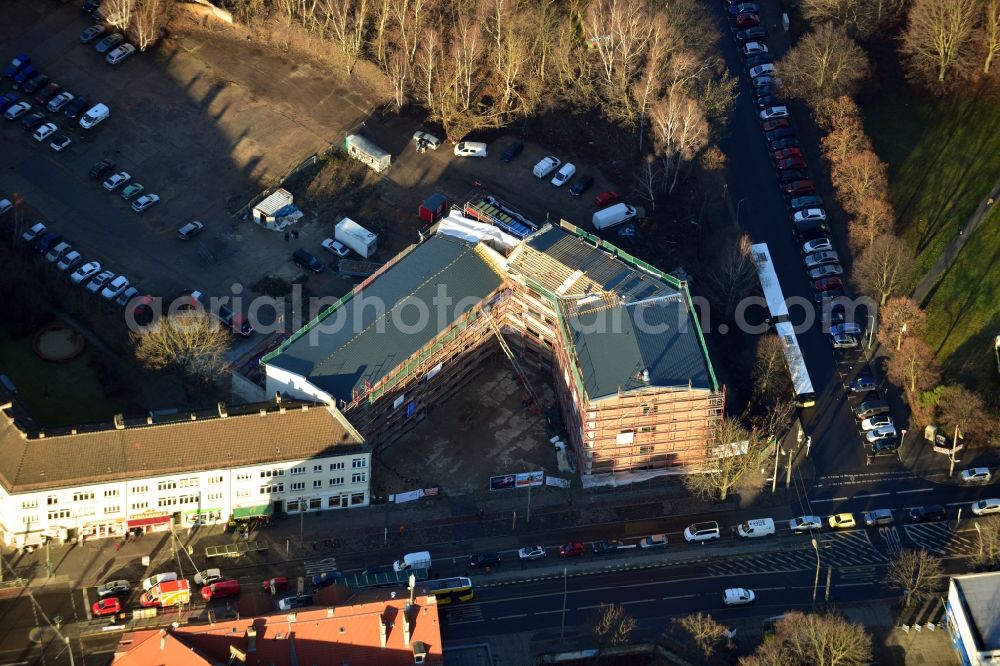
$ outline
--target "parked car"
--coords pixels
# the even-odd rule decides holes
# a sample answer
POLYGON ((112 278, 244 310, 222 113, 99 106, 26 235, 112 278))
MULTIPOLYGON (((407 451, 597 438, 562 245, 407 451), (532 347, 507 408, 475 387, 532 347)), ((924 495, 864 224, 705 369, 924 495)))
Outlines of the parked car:
POLYGON ((760 7, 757 3, 738 3, 727 8, 727 12, 730 16, 735 17, 741 14, 748 13, 759 13, 760 7))
POLYGON ((754 13, 742 13, 735 17, 735 23, 738 28, 748 28, 755 27, 760 25, 760 19, 758 14, 754 13))
POLYGON ((813 194, 792 198, 789 202, 789 207, 793 210, 798 210, 818 207, 823 205, 822 197, 818 195, 813 194))
POLYGON ((704 541, 721 538, 721 532, 718 523, 714 521, 696 523, 684 529, 684 536, 686 541, 704 541))
POLYGON ((141 193, 144 189, 144 187, 141 183, 131 182, 122 189, 121 196, 126 201, 130 200, 141 193))
POLYGON ((91 609, 94 616, 99 617, 111 615, 116 615, 122 611, 121 601, 116 597, 112 597, 93 602, 91 609))
POLYGON ((798 139, 794 137, 789 137, 787 138, 778 139, 769 142, 769 146, 772 151, 779 150, 791 147, 799 147, 800 144, 798 139))
POLYGON ((971 509, 973 514, 979 516, 1000 513, 1000 499, 991 498, 977 501, 972 504, 971 509))
POLYGON ((877 509, 863 513, 863 519, 865 524, 870 527, 885 526, 891 525, 894 523, 893 512, 889 509, 877 509))
POLYGON ((844 288, 840 278, 832 277, 828 278, 823 278, 812 283, 812 288, 816 291, 820 292, 844 288))
MULTIPOLYGON (((796 136, 795 128, 787 127, 779 127, 776 129, 765 131, 765 139, 769 142, 779 139, 787 138, 796 136)), ((778 121, 769 121, 772 122, 780 122, 778 121)))
POLYGON ((314 589, 322 589, 331 586, 338 580, 343 578, 344 574, 338 570, 329 570, 312 576, 311 581, 314 589))
POLYGON ((849 322, 836 325, 830 327, 829 333, 834 335, 841 334, 846 334, 859 336, 864 332, 858 323, 849 322))
POLYGON ((35 112, 25 117, 20 121, 23 129, 27 131, 32 132, 43 124, 47 119, 45 114, 41 112, 35 112))
POLYGON ((754 67, 765 64, 773 64, 775 60, 775 56, 770 53, 760 53, 760 54, 748 56, 745 60, 745 65, 748 70, 754 67))
POLYGON ((538 178, 544 178, 550 174, 559 167, 563 163, 558 158, 551 156, 546 156, 539 161, 533 168, 533 174, 538 178))
POLYGON ((755 78, 763 76, 773 76, 776 71, 776 67, 770 63, 767 63, 749 68, 749 75, 751 78, 755 78))
POLYGON ((642 549, 646 549, 662 547, 666 547, 668 544, 668 540, 666 534, 654 534, 643 538, 639 543, 639 547, 642 549))
POLYGON ((325 264, 310 253, 303 249, 299 249, 292 253, 292 259, 294 263, 315 273, 321 273, 325 268, 325 264))
POLYGON ((177 580, 178 576, 176 572, 162 572, 164 573, 157 574, 143 580, 142 587, 144 591, 148 591, 154 586, 164 582, 173 581, 177 580))
POLYGON ((35 97, 36 102, 40 104, 47 104, 60 93, 62 88, 60 84, 52 82, 50 82, 38 91, 35 97))
POLYGON ((62 241, 53 246, 46 252, 45 257, 46 261, 54 264, 60 260, 64 255, 72 250, 72 246, 68 242, 62 241))
POLYGON ((139 289, 132 284, 115 299, 115 303, 123 307, 127 306, 130 301, 135 297, 139 295, 139 289))
POLYGON ((822 221, 826 221, 826 214, 824 209, 820 208, 806 208, 808 209, 799 210, 793 214, 793 221, 798 222, 810 220, 822 221))
POLYGON ((806 168, 806 161, 801 157, 790 157, 776 162, 776 168, 781 171, 790 170, 801 170, 806 168))
POLYGON ((788 169, 786 170, 780 170, 776 172, 779 183, 783 186, 787 183, 802 180, 810 179, 811 175, 806 169, 788 169))
POLYGON ((803 156, 800 147, 796 146, 773 151, 773 159, 776 161, 796 157, 802 158, 803 156))
POLYGON ((832 335, 831 338, 831 344, 834 349, 856 349, 859 345, 857 338, 849 335, 832 335))
POLYGON ((3 73, 5 78, 10 78, 12 79, 23 70, 31 64, 31 58, 26 54, 22 53, 15 56, 5 68, 3 73))
POLYGON ((271 593, 275 591, 280 591, 289 589, 291 586, 291 581, 286 577, 280 576, 265 580, 262 584, 262 588, 264 592, 271 593))
POLYGON ((97 587, 97 595, 102 598, 111 596, 115 596, 127 594, 130 592, 130 586, 129 581, 121 580, 107 582, 97 587))
POLYGON ((77 119, 86 109, 90 108, 89 100, 81 97, 77 97, 68 104, 63 112, 65 117, 69 119, 77 119))
POLYGON ((501 560, 500 554, 496 552, 485 552, 473 555, 468 562, 468 566, 472 568, 490 568, 498 566, 501 560))
POLYGON ((815 192, 815 186, 813 180, 801 180, 788 183, 785 188, 786 194, 796 196, 800 195, 811 194, 815 192))
POLYGON ((488 157, 488 148, 487 144, 483 142, 467 141, 463 141, 455 145, 453 152, 456 157, 477 157, 484 158, 488 157))
POLYGON ((106 55, 106 62, 112 65, 117 65, 135 53, 136 49, 134 45, 127 43, 123 43, 115 48, 106 55))
MULTIPOLYGON (((108 174, 113 171, 116 165, 115 162, 109 159, 102 159, 91 167, 89 174, 92 179, 99 180, 103 178, 108 174)), ((114 186, 116 187, 122 183, 118 183, 114 186)))
POLYGON ((223 580, 224 576, 219 568, 209 568, 194 574, 194 583, 199 586, 205 586, 220 580, 223 580))
POLYGON ((751 90, 751 95, 756 99, 766 96, 774 96, 779 95, 780 91, 777 85, 770 85, 766 86, 754 87, 751 90))
POLYGON ((828 237, 830 233, 830 229, 826 222, 811 222, 793 223, 793 233, 798 239, 801 242, 812 239, 824 237, 828 237))
POLYGON ((558 552, 559 556, 564 558, 582 556, 585 551, 583 544, 577 540, 560 546, 558 552))
POLYGON ((804 266, 811 269, 820 266, 831 264, 837 264, 839 261, 839 255, 834 251, 824 251, 806 255, 803 260, 804 266))
POLYGON ((742 51, 743 55, 750 56, 768 52, 768 48, 765 44, 755 41, 745 42, 742 51))
POLYGON ((755 593, 751 590, 744 588, 730 588, 723 591, 723 603, 728 606, 739 605, 745 605, 751 603, 755 600, 755 593))
POLYGON ((594 198, 593 204, 595 207, 602 208, 613 205, 619 201, 620 197, 619 192, 607 191, 599 194, 594 198))
POLYGON ((48 110, 52 112, 59 112, 74 99, 75 96, 71 93, 67 91, 61 91, 50 100, 48 101, 47 106, 48 110))
POLYGON ((332 238, 327 238, 322 241, 321 245, 323 248, 339 257, 344 258, 348 257, 350 251, 342 244, 332 238))
POLYGON ((32 135, 35 141, 41 142, 45 141, 48 137, 56 132, 58 128, 54 123, 48 122, 39 126, 32 135))
POLYGON ((787 106, 771 106, 773 107, 768 107, 759 112, 759 118, 764 121, 781 118, 789 118, 789 112, 787 106))
POLYGON ((893 421, 891 417, 887 415, 877 415, 863 420, 861 424, 861 428, 863 431, 867 431, 887 425, 893 425, 893 421))
POLYGON ((419 130, 414 133, 412 138, 418 151, 423 148, 429 148, 436 151, 442 143, 441 139, 427 132, 419 130))
POLYGON ((543 559, 546 557, 546 552, 543 546, 529 546, 518 549, 518 556, 519 560, 525 561, 543 559))
MULTIPOLYGON (((855 379, 850 383, 849 390, 853 393, 861 393, 875 390, 877 387, 877 383, 874 377, 868 376, 863 376, 855 379)), ((891 418, 890 421, 888 425, 891 425, 891 418)))
POLYGON ((593 544, 593 552, 596 554, 607 554, 617 552, 624 548, 624 544, 618 540, 602 540, 593 544))
POLYGON ((89 43, 106 32, 107 28, 101 24, 96 24, 87 28, 81 33, 79 38, 81 43, 85 44, 89 43))
POLYGON ((39 72, 35 67, 29 64, 18 72, 16 74, 13 78, 14 82, 13 88, 17 89, 26 82, 36 76, 39 72))
POLYGON ((874 399, 862 403, 853 409, 856 419, 863 420, 875 416, 889 414, 890 410, 888 403, 880 399, 874 399))
POLYGON ((509 163, 519 155, 523 150, 524 144, 520 142, 515 142, 509 146, 501 153, 500 160, 505 163, 509 163))
POLYGON ((177 235, 181 240, 186 241, 192 239, 204 230, 204 224, 198 221, 190 221, 178 229, 177 235))
POLYGON ((12 92, 7 92, 0 96, 0 113, 6 113, 7 110, 19 102, 19 98, 17 94, 12 92))
POLYGON ((787 129, 791 128, 791 121, 787 118, 775 118, 777 119, 765 121, 761 123, 762 130, 765 132, 765 137, 769 133, 781 129, 787 129))
POLYGON ((775 89, 781 86, 781 81, 776 77, 768 75, 763 75, 752 79, 751 80, 751 86, 754 88, 760 88, 775 89))
POLYGON ((909 514, 910 520, 914 522, 926 522, 944 519, 947 514, 945 507, 940 505, 930 505, 928 506, 920 506, 910 509, 909 514))
POLYGON ((833 249, 832 241, 828 238, 824 237, 811 240, 803 244, 801 251, 805 254, 811 254, 816 252, 829 251, 833 249))
POLYGON ((756 97, 754 101, 757 107, 761 109, 782 104, 779 96, 775 95, 766 95, 764 96, 756 97))
POLYGON ((574 164, 570 163, 564 163, 551 180, 551 184, 555 187, 560 187, 566 183, 576 173, 576 168, 574 164))
POLYGON ((101 270, 101 264, 96 261, 91 261, 79 267, 71 274, 70 278, 72 282, 78 284, 83 283, 98 274, 101 270))
POLYGON ((31 104, 25 101, 21 101, 9 106, 5 113, 5 118, 12 120, 16 119, 24 114, 31 109, 31 104))
POLYGON ((44 86, 48 84, 50 80, 50 77, 44 74, 38 74, 24 83, 23 89, 26 94, 34 94, 44 86))
POLYGON ((118 33, 113 33, 106 36, 97 43, 95 47, 96 52, 100 54, 105 54, 115 48, 124 41, 124 36, 118 33))
POLYGON ((302 607, 313 605, 313 599, 312 595, 297 595, 279 600, 278 604, 279 610, 287 611, 302 607))
POLYGON ((881 426, 870 430, 865 433, 865 437, 868 442, 873 443, 877 441, 896 437, 897 433, 894 425, 890 424, 889 425, 881 426))
POLYGON ((570 188, 569 192, 571 196, 580 196, 592 186, 594 181, 593 177, 589 176, 582 176, 576 180, 570 188))
POLYGON ((965 483, 988 483, 991 479, 991 473, 989 469, 985 467, 978 467, 964 470, 960 474, 960 480, 965 483))
POLYGON ((110 176, 103 184, 103 188, 108 191, 113 191, 131 181, 132 177, 128 172, 123 171, 110 176))
POLYGON ((747 28, 749 29, 739 31, 734 34, 734 39, 738 42, 742 42, 755 41, 759 42, 767 39, 768 35, 768 31, 764 28, 760 27, 747 28))
POLYGON ((68 271, 74 269, 78 264, 82 263, 82 256, 77 250, 71 250, 62 256, 58 261, 56 265, 59 271, 68 271))
POLYGON ((101 292, 101 296, 108 300, 114 300, 118 296, 126 289, 127 289, 130 283, 128 279, 125 275, 118 275, 105 286, 101 292))
POLYGON ((90 292, 96 294, 101 291, 105 284, 115 276, 115 272, 108 270, 104 270, 93 277, 86 285, 86 289, 90 292))
POLYGON ((150 193, 141 196, 132 203, 131 207, 134 212, 141 213, 145 211, 160 201, 160 197, 156 194, 150 193))
POLYGON ((789 527, 792 532, 797 533, 802 533, 821 529, 823 522, 819 516, 810 515, 806 515, 791 519, 789 522, 789 527))

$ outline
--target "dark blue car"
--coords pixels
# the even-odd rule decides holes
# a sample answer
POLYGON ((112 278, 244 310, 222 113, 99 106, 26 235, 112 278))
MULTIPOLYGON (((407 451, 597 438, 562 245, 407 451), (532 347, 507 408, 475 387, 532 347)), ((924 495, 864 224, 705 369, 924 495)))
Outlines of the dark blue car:
POLYGON ((343 573, 338 570, 334 570, 332 571, 324 572, 313 576, 312 583, 315 589, 321 589, 330 586, 337 580, 343 578, 343 573))
POLYGON ((523 149, 523 143, 520 142, 516 142, 503 151, 500 158, 502 162, 509 163, 521 153, 523 149))
POLYGON ((21 85, 26 81, 38 75, 39 71, 32 65, 28 65, 14 75, 15 86, 21 85))
POLYGON ((31 60, 28 55, 23 53, 16 55, 4 70, 4 76, 7 78, 14 78, 21 70, 30 65, 31 60))
POLYGON ((82 97, 77 97, 69 103, 64 111, 65 118, 73 119, 78 118, 85 110, 89 108, 89 104, 88 100, 82 97))
POLYGON ((38 254, 46 254, 50 249, 63 240, 63 238, 60 234, 53 232, 48 232, 35 243, 35 249, 38 254))
POLYGON ((0 97, 0 113, 5 113, 8 108, 9 108, 18 102, 18 96, 13 93, 7 93, 0 97))

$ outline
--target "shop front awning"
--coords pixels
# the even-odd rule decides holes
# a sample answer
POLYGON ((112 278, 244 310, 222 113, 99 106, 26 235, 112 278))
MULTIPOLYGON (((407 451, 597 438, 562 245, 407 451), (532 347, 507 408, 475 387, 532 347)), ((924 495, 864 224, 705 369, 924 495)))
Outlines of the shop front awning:
POLYGON ((198 508, 194 509, 190 509, 183 511, 183 514, 186 515, 207 514, 214 513, 220 514, 222 512, 221 508, 198 508))
POLYGON ((236 519, 240 519, 264 516, 268 516, 272 514, 273 510, 272 504, 268 503, 252 507, 240 507, 234 508, 232 517, 236 519))
POLYGON ((163 515, 146 517, 135 519, 131 519, 127 521, 127 528, 133 528, 167 523, 172 519, 168 513, 163 515))

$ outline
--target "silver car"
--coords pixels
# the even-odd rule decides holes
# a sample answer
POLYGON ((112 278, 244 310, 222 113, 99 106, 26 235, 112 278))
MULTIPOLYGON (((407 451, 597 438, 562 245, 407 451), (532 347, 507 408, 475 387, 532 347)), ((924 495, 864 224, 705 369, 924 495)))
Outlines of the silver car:
POLYGON ((805 256, 804 263, 807 268, 814 268, 826 265, 839 263, 839 259, 838 254, 834 251, 821 251, 805 256))

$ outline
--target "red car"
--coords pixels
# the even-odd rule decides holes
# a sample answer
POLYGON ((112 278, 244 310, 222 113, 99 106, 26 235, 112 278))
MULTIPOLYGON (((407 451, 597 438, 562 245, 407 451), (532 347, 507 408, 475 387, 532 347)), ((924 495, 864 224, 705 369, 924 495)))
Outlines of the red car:
POLYGON ((111 597, 95 602, 92 606, 92 614, 97 617, 111 615, 115 615, 121 612, 122 609, 120 601, 117 597, 111 597))
POLYGON ((564 558, 582 556, 585 551, 583 543, 576 541, 560 546, 558 552, 559 556, 564 558))
POLYGON ((741 28, 748 28, 760 25, 760 19, 757 14, 749 13, 738 14, 735 20, 736 25, 741 28))
POLYGON ((792 157, 802 157, 803 155, 799 147, 791 147, 775 151, 773 154, 775 160, 780 160, 792 157))
POLYGON ((273 591, 281 591, 289 589, 291 585, 290 580, 286 577, 276 577, 263 581, 262 588, 265 592, 271 593, 273 591))
POLYGON ((768 132, 782 128, 787 128, 791 126, 789 119, 785 118, 780 118, 771 120, 762 123, 763 132, 768 132))
POLYGON ((786 195, 799 196, 816 193, 815 186, 812 180, 799 180, 788 183, 785 188, 786 195))
POLYGON ((620 196, 619 193, 612 191, 607 191, 599 194, 595 197, 593 202, 595 206, 600 208, 612 205, 618 201, 620 196))
POLYGON ((791 157, 783 160, 779 160, 776 165, 777 169, 781 170, 798 169, 802 169, 806 168, 806 163, 802 157, 791 157))
POLYGON ((818 280, 813 283, 813 288, 817 291, 821 292, 830 290, 843 288, 841 278, 831 277, 829 278, 823 278, 818 280))

